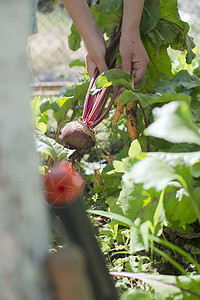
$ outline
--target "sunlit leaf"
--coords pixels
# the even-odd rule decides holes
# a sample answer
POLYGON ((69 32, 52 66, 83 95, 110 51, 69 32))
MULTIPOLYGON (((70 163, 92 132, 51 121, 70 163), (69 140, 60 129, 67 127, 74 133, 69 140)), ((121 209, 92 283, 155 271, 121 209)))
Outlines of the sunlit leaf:
POLYGON ((35 137, 36 151, 37 151, 41 153, 45 153, 49 155, 54 161, 54 162, 63 160, 65 158, 69 155, 72 151, 64 147, 58 143, 56 143, 54 139, 48 137, 39 130, 36 129, 35 132, 35 137))
POLYGON ((145 130, 145 134, 153 136, 164 139, 171 142, 178 143, 185 143, 183 142, 191 143, 195 143, 200 145, 200 133, 199 129, 193 121, 189 106, 186 102, 172 102, 167 104, 160 108, 156 108, 153 110, 154 118, 154 122, 145 130))

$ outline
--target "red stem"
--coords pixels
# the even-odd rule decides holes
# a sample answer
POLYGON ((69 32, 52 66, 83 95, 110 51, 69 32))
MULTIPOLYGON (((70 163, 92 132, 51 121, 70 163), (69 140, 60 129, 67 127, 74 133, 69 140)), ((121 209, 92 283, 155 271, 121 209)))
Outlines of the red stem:
POLYGON ((104 98, 101 102, 99 107, 93 119, 93 123, 94 122, 99 118, 102 113, 105 106, 107 102, 110 91, 110 87, 109 89, 108 87, 104 98))
POLYGON ((94 104, 93 105, 92 109, 89 115, 85 121, 85 122, 83 123, 88 124, 92 122, 95 115, 102 101, 105 97, 107 89, 108 88, 104 88, 101 92, 102 93, 98 94, 97 98, 94 104))
MULTIPOLYGON (((115 87, 113 95, 109 104, 104 113, 103 112, 105 106, 107 102, 109 94, 111 87, 105 88, 96 94, 95 95, 91 95, 89 91, 93 86, 96 78, 98 77, 99 73, 98 69, 96 69, 94 73, 93 77, 90 83, 86 97, 85 102, 82 118, 82 119, 84 123, 93 127, 97 126, 103 119, 108 113, 113 103, 119 89, 119 87, 115 87)), ((119 39, 120 38, 121 22, 120 23, 118 30, 115 29, 111 38, 108 46, 106 50, 106 52, 105 59, 109 69, 114 67, 115 65, 115 59, 112 59, 112 55, 119 39)))
POLYGON ((89 91, 91 91, 89 90, 93 87, 95 80, 97 77, 99 73, 98 69, 96 67, 96 69, 90 83, 86 97, 85 102, 84 108, 83 112, 82 119, 85 119, 87 114, 88 114, 88 109, 92 96, 89 91))
POLYGON ((102 114, 100 118, 99 118, 94 122, 90 125, 93 128, 97 126, 106 116, 110 110, 112 106, 116 96, 117 96, 118 91, 120 87, 121 86, 115 86, 114 88, 114 92, 110 102, 107 108, 103 114, 102 114))

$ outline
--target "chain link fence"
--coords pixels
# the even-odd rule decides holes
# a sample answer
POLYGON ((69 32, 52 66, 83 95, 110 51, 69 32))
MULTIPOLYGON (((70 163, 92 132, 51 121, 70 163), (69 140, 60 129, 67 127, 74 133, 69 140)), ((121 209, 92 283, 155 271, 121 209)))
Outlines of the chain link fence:
POLYGON ((70 29, 72 21, 63 5, 61 1, 57 0, 39 0, 38 5, 37 16, 38 32, 29 37, 28 44, 28 49, 29 63, 31 68, 33 85, 45 86, 46 82, 50 89, 51 85, 59 84, 62 85, 68 82, 76 81, 78 76, 80 76, 80 68, 72 67, 74 68, 69 68, 69 63, 75 59, 84 60, 84 52, 83 48, 75 52, 71 51, 68 46, 68 36, 70 33, 70 29))

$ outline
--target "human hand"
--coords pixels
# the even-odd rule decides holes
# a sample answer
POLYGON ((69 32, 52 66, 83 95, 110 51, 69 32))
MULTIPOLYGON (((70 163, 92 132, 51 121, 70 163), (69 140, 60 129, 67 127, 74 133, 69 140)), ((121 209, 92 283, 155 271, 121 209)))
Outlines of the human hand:
POLYGON ((105 60, 106 47, 104 39, 102 34, 99 29, 89 8, 87 1, 83 0, 62 0, 62 1, 78 30, 84 42, 87 53, 86 56, 86 66, 90 79, 91 79, 93 75, 96 68, 98 68, 100 73, 104 72, 108 69, 105 60))
POLYGON ((120 39, 120 52, 122 60, 122 70, 126 72, 131 75, 131 71, 134 78, 134 82, 136 87, 140 85, 143 79, 147 66, 149 62, 149 58, 145 48, 143 44, 139 33, 135 34, 134 32, 130 33, 123 33, 120 39))
POLYGON ((100 31, 95 33, 97 34, 96 35, 88 37, 88 39, 85 39, 84 42, 86 50, 85 63, 86 61, 86 68, 88 72, 90 79, 91 79, 94 73, 96 68, 98 68, 100 74, 107 70, 108 68, 105 60, 106 48, 105 42, 103 36, 100 31))

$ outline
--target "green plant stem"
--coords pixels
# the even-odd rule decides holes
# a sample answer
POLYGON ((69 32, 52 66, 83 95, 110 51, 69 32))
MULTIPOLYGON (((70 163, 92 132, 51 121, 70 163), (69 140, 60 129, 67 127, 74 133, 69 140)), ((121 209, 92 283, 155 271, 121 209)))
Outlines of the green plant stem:
POLYGON ((154 251, 156 252, 168 261, 178 269, 182 274, 187 275, 188 275, 186 271, 184 269, 184 267, 183 269, 179 263, 178 263, 167 254, 163 251, 159 249, 156 247, 154 247, 154 251))
MULTIPOLYGON (((158 224, 158 222, 160 214, 161 207, 164 199, 165 190, 164 188, 161 192, 156 210, 154 214, 153 221, 153 226, 151 226, 152 228, 152 234, 155 235, 155 231, 156 227, 158 224)), ((153 255, 154 245, 153 240, 151 240, 151 261, 153 261, 153 255)))
POLYGON ((179 247, 173 244, 168 241, 163 240, 155 236, 154 236, 149 237, 155 241, 153 242, 159 243, 177 252, 181 255, 187 258, 190 262, 191 263, 195 266, 198 273, 200 274, 200 264, 199 264, 195 261, 191 255, 190 255, 185 251, 179 247))

